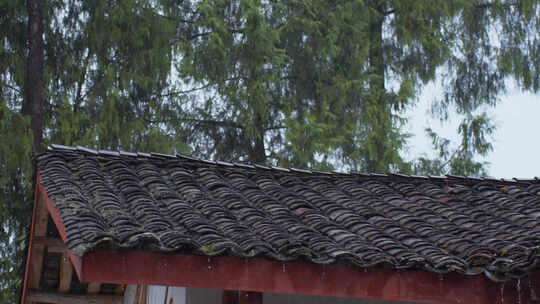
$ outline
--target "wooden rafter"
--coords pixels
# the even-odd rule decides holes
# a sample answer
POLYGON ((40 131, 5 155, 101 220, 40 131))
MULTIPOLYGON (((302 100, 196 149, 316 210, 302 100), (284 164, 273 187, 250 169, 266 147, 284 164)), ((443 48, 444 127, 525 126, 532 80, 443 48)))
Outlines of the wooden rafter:
MULTIPOLYGON (((64 226, 62 222, 60 214, 54 205, 54 202, 48 197, 44 188, 41 184, 41 178, 39 172, 37 175, 37 184, 36 186, 37 196, 44 202, 40 205, 44 205, 48 211, 54 223, 63 242, 65 242, 67 237, 64 226)), ((66 255, 68 256, 77 275, 80 279, 81 259, 73 254, 70 250, 66 248, 65 251, 66 255)))

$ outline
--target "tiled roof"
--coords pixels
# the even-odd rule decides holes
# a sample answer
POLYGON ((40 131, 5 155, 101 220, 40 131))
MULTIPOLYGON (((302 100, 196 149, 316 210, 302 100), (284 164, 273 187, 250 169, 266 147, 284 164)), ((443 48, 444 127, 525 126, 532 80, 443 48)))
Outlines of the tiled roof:
POLYGON ((398 268, 413 268, 442 273, 454 271, 465 274, 485 274, 493 280, 504 280, 524 275, 536 267, 540 252, 540 180, 502 180, 459 177, 420 177, 400 175, 373 175, 330 173, 199 160, 187 157, 156 154, 98 151, 77 147, 54 146, 37 158, 42 184, 60 212, 66 230, 68 246, 77 256, 98 247, 129 248, 169 252, 248 257, 260 256, 282 261, 301 259, 317 263, 348 263, 363 267, 382 266, 398 268))

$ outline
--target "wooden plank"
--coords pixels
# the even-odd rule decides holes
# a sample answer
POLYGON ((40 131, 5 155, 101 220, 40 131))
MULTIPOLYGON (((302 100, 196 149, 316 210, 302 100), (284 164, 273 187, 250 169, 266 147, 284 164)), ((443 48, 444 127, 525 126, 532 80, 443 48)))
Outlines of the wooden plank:
POLYGON ((224 290, 222 294, 222 304, 263 304, 263 293, 259 292, 240 291, 224 290))
POLYGON ((73 269, 71 262, 65 251, 62 255, 60 262, 59 278, 59 282, 58 291, 62 293, 67 293, 70 291, 71 283, 72 279, 73 269))
POLYGON ((122 304, 123 300, 123 296, 113 295, 77 295, 57 293, 47 292, 36 290, 29 289, 27 296, 28 300, 36 302, 41 302, 57 304, 122 304))
POLYGON ((468 276, 455 273, 441 275, 429 272, 416 270, 397 270, 389 268, 362 268, 344 265, 322 265, 300 261, 280 262, 262 258, 207 257, 203 256, 159 253, 155 252, 100 249, 86 254, 82 261, 82 280, 119 284, 179 286, 216 289, 314 295, 424 303, 470 303, 487 304, 500 303, 504 296, 504 303, 518 303, 521 297, 521 303, 528 303, 532 294, 540 295, 540 272, 534 273, 528 281, 521 279, 520 293, 516 292, 517 280, 506 282, 503 296, 500 289, 504 284, 494 282, 482 275, 468 276), (525 285, 532 286, 532 291, 526 291, 525 285))
POLYGON ((47 248, 47 252, 58 253, 64 253, 66 249, 66 247, 64 243, 61 239, 58 238, 39 236, 33 239, 33 243, 36 244, 43 245, 47 248))
MULTIPOLYGON (((40 282, 43 263, 43 258, 45 250, 45 245, 41 244, 33 244, 31 248, 29 263, 29 271, 27 279, 28 281, 26 288, 31 289, 38 289, 40 286, 40 282)), ((35 211, 33 221, 35 221, 33 224, 33 237, 44 237, 47 231, 48 213, 40 196, 39 195, 34 205, 35 211)))
POLYGON ((137 289, 137 304, 146 304, 147 302, 147 285, 139 285, 137 289))
POLYGON ((88 284, 87 291, 90 294, 95 294, 100 292, 101 287, 101 283, 92 282, 88 284))
MULTIPOLYGON (((29 279, 29 283, 28 287, 32 289, 39 288, 39 281, 40 283, 42 265, 45 246, 40 244, 34 244, 33 249, 31 264, 31 271, 29 279)), ((37 203, 36 225, 35 227, 34 236, 38 237, 42 237, 46 235, 48 215, 47 211, 40 198, 37 203)))

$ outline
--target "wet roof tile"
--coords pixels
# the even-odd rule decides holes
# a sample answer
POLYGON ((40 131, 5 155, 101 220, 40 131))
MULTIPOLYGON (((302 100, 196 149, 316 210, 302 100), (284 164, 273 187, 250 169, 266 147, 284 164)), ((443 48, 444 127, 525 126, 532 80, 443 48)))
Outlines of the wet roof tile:
POLYGON ((350 263, 360 267, 385 266, 400 268, 413 268, 442 273, 454 271, 465 274, 484 274, 495 280, 506 280, 526 274, 536 267, 540 254, 540 181, 536 179, 502 180, 473 178, 458 176, 436 177, 409 176, 396 174, 345 174, 198 160, 188 156, 107 151, 54 145, 37 158, 42 184, 60 212, 67 234, 67 244, 74 253, 80 255, 97 247, 132 248, 210 255, 225 255, 245 257, 262 256, 282 261, 301 259, 317 263, 350 263))

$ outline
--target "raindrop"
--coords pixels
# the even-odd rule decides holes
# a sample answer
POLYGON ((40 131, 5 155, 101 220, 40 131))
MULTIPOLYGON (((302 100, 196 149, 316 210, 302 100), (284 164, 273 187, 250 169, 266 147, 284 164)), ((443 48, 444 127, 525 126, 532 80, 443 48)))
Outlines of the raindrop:
POLYGON ((326 275, 326 265, 323 264, 322 267, 322 273, 321 280, 325 280, 324 279, 326 275))
POLYGON ((441 274, 439 274, 439 281, 443 281, 444 279, 443 275, 441 274))
POLYGON ((504 281, 501 285, 500 283, 501 289, 501 304, 505 303, 504 302, 504 287, 505 283, 504 281))
POLYGON ((282 272, 285 273, 286 272, 286 268, 285 263, 282 263, 282 272))
POLYGON ((209 271, 210 270, 212 269, 211 263, 211 260, 209 256, 208 258, 207 261, 208 263, 208 267, 207 265, 209 271))
POLYGON ((364 268, 364 273, 367 273, 367 268, 364 268))
POLYGON ((518 278, 517 282, 517 286, 518 300, 518 304, 521 304, 521 293, 520 278, 518 278))

